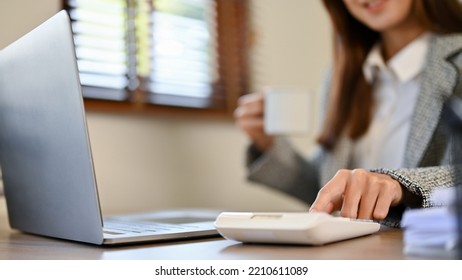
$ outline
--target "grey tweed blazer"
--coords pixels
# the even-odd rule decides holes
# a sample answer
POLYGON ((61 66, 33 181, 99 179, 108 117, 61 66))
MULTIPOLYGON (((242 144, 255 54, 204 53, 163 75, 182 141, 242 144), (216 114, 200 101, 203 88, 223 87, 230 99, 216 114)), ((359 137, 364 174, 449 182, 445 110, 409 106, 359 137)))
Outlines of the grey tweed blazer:
MULTIPOLYGON (((404 168, 394 170, 386 169, 377 169, 371 171, 390 175, 396 179, 413 194, 417 195, 420 199, 420 205, 402 205, 392 208, 383 223, 389 226, 398 227, 401 216, 406 207, 431 207, 430 192, 436 188, 443 188, 456 185, 454 177, 454 167, 449 164, 450 154, 448 137, 444 133, 444 127, 441 117, 444 102, 450 98, 462 98, 462 34, 433 35, 428 53, 420 91, 414 113, 406 150, 404 157, 404 168)), ((271 150, 263 154, 259 154, 252 145, 247 152, 248 179, 281 191, 298 198, 308 203, 312 203, 316 197, 318 190, 340 169, 344 168, 351 169, 356 167, 351 165, 352 149, 353 142, 347 137, 342 137, 333 151, 328 152, 320 148, 308 158, 301 156, 290 144, 285 138, 278 138, 271 150)))

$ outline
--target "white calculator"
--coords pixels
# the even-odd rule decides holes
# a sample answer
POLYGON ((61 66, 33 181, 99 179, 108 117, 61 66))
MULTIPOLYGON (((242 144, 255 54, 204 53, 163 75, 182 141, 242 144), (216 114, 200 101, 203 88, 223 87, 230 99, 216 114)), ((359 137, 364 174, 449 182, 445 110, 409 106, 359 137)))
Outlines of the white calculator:
POLYGON ((323 212, 245 212, 223 212, 217 218, 215 222, 215 226, 220 234, 227 239, 250 243, 267 243, 290 244, 313 245, 320 245, 376 233, 380 228, 380 223, 370 220, 360 220, 334 216, 323 212))

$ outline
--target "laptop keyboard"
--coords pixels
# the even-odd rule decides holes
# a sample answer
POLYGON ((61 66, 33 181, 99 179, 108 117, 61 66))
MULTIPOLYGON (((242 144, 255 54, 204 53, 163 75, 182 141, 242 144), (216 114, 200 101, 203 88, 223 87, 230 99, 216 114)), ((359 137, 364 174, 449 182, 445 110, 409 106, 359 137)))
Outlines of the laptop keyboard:
POLYGON ((141 222, 119 221, 105 221, 103 231, 108 234, 113 234, 136 233, 144 233, 163 232, 183 230, 189 230, 193 229, 198 228, 197 226, 189 225, 165 224, 163 223, 147 223, 141 222))

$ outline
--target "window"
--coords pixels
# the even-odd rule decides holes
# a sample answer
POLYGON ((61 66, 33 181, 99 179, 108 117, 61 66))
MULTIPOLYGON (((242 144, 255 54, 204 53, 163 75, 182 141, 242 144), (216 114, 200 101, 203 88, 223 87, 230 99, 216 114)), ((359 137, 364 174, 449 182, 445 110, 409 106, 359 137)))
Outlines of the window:
POLYGON ((64 0, 64 6, 69 12, 71 18, 80 76, 87 108, 133 111, 156 111, 175 108, 197 112, 214 112, 230 114, 234 109, 237 98, 247 91, 246 39, 247 19, 246 0, 64 0))

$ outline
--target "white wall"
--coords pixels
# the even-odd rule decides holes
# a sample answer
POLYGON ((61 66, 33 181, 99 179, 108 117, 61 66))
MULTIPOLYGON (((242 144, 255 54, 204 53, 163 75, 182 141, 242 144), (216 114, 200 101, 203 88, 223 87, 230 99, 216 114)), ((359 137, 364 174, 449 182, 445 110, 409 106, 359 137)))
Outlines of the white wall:
MULTIPOLYGON (((245 181, 244 150, 248 140, 232 121, 154 117, 145 117, 98 113, 88 113, 88 122, 103 211, 108 213, 178 207, 210 207, 237 210, 293 210, 304 209, 304 204, 260 186, 245 181)), ((252 54, 254 90, 264 85, 281 84, 301 85, 317 89, 330 54, 328 21, 319 1, 293 0, 252 0, 251 4, 255 27, 257 42, 252 54)), ((4 47, 51 15, 59 9, 60 0, 0 1, 0 49, 4 47)), ((305 152, 310 147, 311 136, 292 139, 305 152)))

